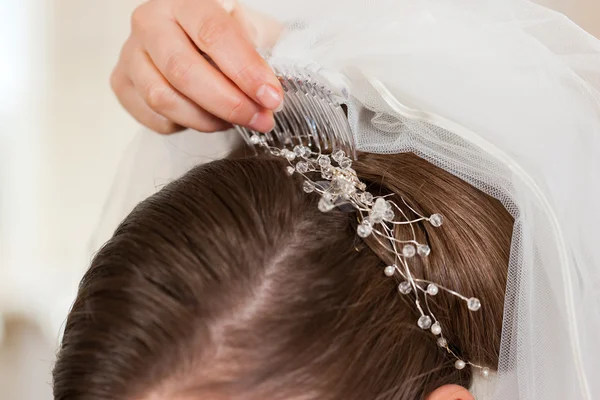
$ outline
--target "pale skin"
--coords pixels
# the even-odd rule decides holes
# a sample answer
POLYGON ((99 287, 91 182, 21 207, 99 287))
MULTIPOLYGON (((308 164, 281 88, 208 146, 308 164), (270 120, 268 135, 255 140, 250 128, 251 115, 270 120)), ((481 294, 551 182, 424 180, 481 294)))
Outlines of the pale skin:
MULTIPOLYGON (((226 129, 232 124, 243 125, 258 131, 267 132, 274 127, 273 112, 282 107, 283 94, 280 84, 272 71, 255 49, 256 41, 260 37, 247 13, 233 3, 225 4, 216 0, 150 0, 137 8, 133 13, 130 36, 124 45, 118 62, 111 76, 111 86, 124 108, 138 121, 149 128, 160 133, 171 133, 187 128, 210 132, 226 129)), ((261 26, 270 26, 268 22, 261 21, 261 26)))

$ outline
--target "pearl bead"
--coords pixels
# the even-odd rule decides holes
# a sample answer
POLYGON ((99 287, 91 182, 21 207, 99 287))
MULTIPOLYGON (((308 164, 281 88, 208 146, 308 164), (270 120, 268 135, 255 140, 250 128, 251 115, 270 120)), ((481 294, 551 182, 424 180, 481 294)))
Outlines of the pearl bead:
POLYGON ((252 135, 250 138, 250 142, 255 145, 261 143, 261 138, 257 135, 252 135))
POLYGON ((447 343, 448 344, 446 339, 442 337, 439 337, 437 341, 438 346, 443 348, 447 347, 447 343))
POLYGON ((389 277, 393 276, 395 274, 395 270, 396 270, 394 266, 386 266, 384 270, 385 275, 389 277))
POLYGON ((490 369, 486 367, 481 370, 481 374, 484 378, 488 378, 490 374, 490 369))
POLYGON ((368 237, 372 232, 372 228, 370 224, 366 223, 361 223, 357 228, 357 233, 359 237, 364 238, 368 237))
POLYGON ((442 330, 441 325, 438 323, 440 322, 435 322, 431 327, 431 332, 436 336, 441 334, 442 330))
POLYGON ((431 296, 434 296, 438 294, 439 290, 439 288, 434 284, 429 284, 427 287, 427 294, 431 296))
POLYGON ((455 368, 459 370, 461 370, 465 368, 466 364, 463 360, 457 360, 455 363, 455 368))
POLYGON ((286 173, 287 171, 288 175, 293 175, 295 171, 294 167, 291 166, 287 166, 286 169, 286 173))

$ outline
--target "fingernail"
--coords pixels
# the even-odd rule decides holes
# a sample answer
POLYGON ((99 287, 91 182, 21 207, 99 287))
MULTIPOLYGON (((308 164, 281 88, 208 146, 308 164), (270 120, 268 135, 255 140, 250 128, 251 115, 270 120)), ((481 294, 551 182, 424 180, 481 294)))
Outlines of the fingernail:
POLYGON ((253 130, 264 133, 271 131, 274 127, 275 124, 273 116, 270 112, 265 111, 261 111, 256 113, 251 119, 248 125, 253 130))
POLYGON ((281 107, 283 103, 280 95, 278 91, 273 87, 267 84, 263 84, 258 90, 256 95, 261 104, 265 107, 271 110, 276 110, 281 107))

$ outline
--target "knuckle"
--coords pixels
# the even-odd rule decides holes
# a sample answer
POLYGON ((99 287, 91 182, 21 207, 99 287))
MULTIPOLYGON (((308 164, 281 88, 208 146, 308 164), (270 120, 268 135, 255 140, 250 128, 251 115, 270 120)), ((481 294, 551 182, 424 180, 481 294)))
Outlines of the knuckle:
POLYGON ((206 51, 214 46, 221 41, 228 28, 226 21, 222 19, 215 17, 210 16, 206 18, 200 23, 197 34, 197 39, 201 44, 201 48, 206 51))
POLYGON ((245 102, 242 97, 238 97, 233 99, 229 107, 229 111, 226 120, 230 122, 244 123, 248 121, 243 121, 243 118, 246 113, 244 112, 245 106, 244 108, 245 102))
POLYGON ((148 2, 136 8, 131 15, 130 24, 133 31, 138 31, 143 30, 147 23, 147 12, 148 2))
POLYGON ((177 52, 169 55, 166 60, 165 69, 166 74, 170 81, 177 85, 181 85, 185 84, 186 79, 192 66, 192 64, 188 57, 181 53, 177 52))
POLYGON ((149 127, 156 132, 160 134, 164 134, 165 135, 174 133, 180 131, 182 128, 178 125, 171 121, 167 120, 156 124, 152 127, 149 127))
POLYGON ((176 95, 174 91, 170 87, 163 85, 149 84, 146 88, 144 97, 146 102, 150 108, 156 111, 163 111, 171 109, 174 107, 176 100, 176 95))

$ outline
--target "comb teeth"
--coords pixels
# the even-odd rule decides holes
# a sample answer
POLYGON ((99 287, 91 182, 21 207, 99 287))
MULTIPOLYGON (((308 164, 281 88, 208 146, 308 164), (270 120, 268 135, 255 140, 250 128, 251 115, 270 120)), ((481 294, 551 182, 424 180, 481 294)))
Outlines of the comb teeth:
MULTIPOLYGON (((270 146, 291 147, 298 145, 306 145, 313 151, 319 153, 330 153, 336 150, 343 150, 346 154, 355 159, 356 155, 354 140, 346 115, 342 106, 343 96, 330 89, 331 85, 323 78, 314 72, 294 67, 275 67, 275 72, 281 82, 284 92, 284 106, 281 112, 275 113, 275 128, 264 136, 270 146)), ((240 133, 249 146, 254 147, 250 138, 257 132, 241 126, 235 126, 236 130, 240 133)))

